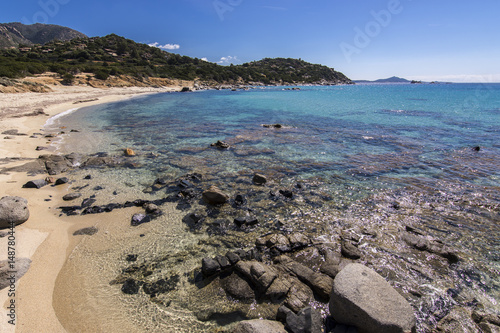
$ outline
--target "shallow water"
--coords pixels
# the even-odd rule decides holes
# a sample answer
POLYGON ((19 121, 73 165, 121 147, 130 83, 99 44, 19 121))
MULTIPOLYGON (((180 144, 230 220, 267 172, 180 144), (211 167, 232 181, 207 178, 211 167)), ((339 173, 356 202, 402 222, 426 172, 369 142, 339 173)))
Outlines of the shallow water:
MULTIPOLYGON (((232 196, 239 193, 245 194, 260 222, 257 228, 244 232, 231 229, 224 235, 212 235, 209 230, 190 230, 181 220, 187 213, 206 209, 197 202, 185 208, 166 202, 161 208, 167 213, 152 222, 133 228, 128 218, 106 232, 85 239, 71 255, 98 283, 101 292, 115 300, 116 311, 127 314, 138 328, 145 330, 205 331, 220 326, 216 321, 203 322, 193 315, 210 302, 226 304, 224 300, 204 300, 204 290, 189 282, 193 271, 199 268, 201 258, 223 253, 233 247, 251 247, 256 237, 271 230, 298 231, 328 241, 338 242, 340 233, 347 231, 361 235, 360 247, 365 255, 363 262, 376 270, 404 295, 416 310, 419 332, 425 332, 455 306, 482 306, 487 310, 500 312, 499 254, 500 214, 500 84, 453 84, 448 85, 368 85, 325 87, 304 87, 299 91, 284 91, 279 88, 254 89, 249 91, 213 91, 161 94, 82 109, 53 120, 45 130, 56 131, 60 126, 81 131, 64 135, 58 146, 59 152, 104 153, 120 156, 124 148, 131 147, 139 154, 125 167, 75 171, 73 187, 86 186, 83 175, 93 174, 92 185, 81 190, 87 197, 94 193, 100 205, 140 198, 151 200, 165 198, 165 190, 151 193, 147 190, 158 177, 172 181, 188 173, 198 172, 203 175, 203 187, 214 183, 232 196), (121 295, 119 286, 106 284, 129 265, 123 258, 135 252, 142 261, 160 263, 155 276, 180 276, 179 287, 163 297, 168 306, 150 302, 146 296, 121 295), (437 256, 412 250, 400 238, 406 225, 453 246, 464 260, 450 266, 437 256), (295 199, 282 203, 268 194, 281 188, 293 189, 295 199), (253 172, 261 172, 271 180, 265 188, 256 188, 250 183, 253 172), (219 139, 232 145, 228 151, 209 146, 219 139), (377 238, 364 237, 363 230, 377 231, 377 238), (260 125, 281 123, 284 128, 265 128, 260 125), (105 239, 107 245, 105 255, 98 250, 105 239), (97 183, 105 189, 98 191, 91 190, 97 183)), ((242 213, 225 206, 207 221, 242 213)), ((106 219, 96 223, 103 227, 106 219)))

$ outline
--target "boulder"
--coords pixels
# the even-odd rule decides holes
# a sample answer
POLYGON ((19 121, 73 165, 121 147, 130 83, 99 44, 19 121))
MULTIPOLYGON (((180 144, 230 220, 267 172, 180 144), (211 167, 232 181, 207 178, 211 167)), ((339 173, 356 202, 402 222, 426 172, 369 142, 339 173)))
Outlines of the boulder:
POLYGON ((59 155, 42 155, 39 157, 45 164, 45 166, 47 171, 49 175, 56 175, 62 173, 66 171, 70 168, 72 167, 72 163, 63 156, 59 155))
POLYGON ((131 148, 127 148, 125 149, 124 150, 124 155, 128 157, 135 156, 136 154, 131 148))
POLYGON ((286 327, 290 332, 295 333, 323 333, 323 323, 321 313, 317 310, 309 306, 299 311, 297 314, 296 314, 291 311, 287 313, 286 318, 286 327))
POLYGON ((26 199, 20 197, 14 196, 5 196, 0 199, 0 228, 9 228, 12 222, 16 225, 23 223, 28 220, 30 213, 29 215, 28 203, 26 199))
POLYGON ((355 260, 360 259, 362 254, 360 250, 351 242, 347 241, 342 241, 341 246, 341 252, 344 257, 355 260))
POLYGON ((211 258, 205 257, 207 258, 202 259, 202 274, 206 277, 208 277, 220 272, 221 268, 220 265, 217 260, 211 258))
POLYGON ((255 319, 256 320, 249 320, 238 323, 232 333, 287 333, 282 323, 275 321, 255 319))
POLYGON ((341 324, 356 326, 360 333, 408 333, 414 331, 416 322, 412 307, 386 280, 370 268, 360 264, 348 264, 335 278, 329 304, 330 312, 335 321, 341 324))
POLYGON ((14 267, 12 267, 8 260, 0 261, 0 290, 10 286, 13 282, 17 282, 28 270, 31 264, 31 260, 27 258, 17 258, 14 263, 14 267), (12 280, 12 274, 14 274, 14 278, 12 280))
POLYGON ((227 143, 219 140, 215 143, 211 144, 211 146, 216 147, 220 149, 229 149, 230 147, 231 146, 227 143))
POLYGON ((223 204, 227 202, 229 198, 226 194, 222 192, 219 188, 215 186, 211 186, 209 189, 203 192, 202 197, 203 199, 206 203, 214 205, 223 204))
POLYGON ((39 189, 42 187, 47 185, 48 183, 44 180, 46 179, 39 179, 35 180, 29 181, 23 185, 23 188, 34 188, 39 189))
POLYGON ((236 272, 233 272, 232 274, 222 279, 221 280, 221 285, 224 290, 229 296, 246 303, 251 303, 256 300, 255 292, 249 282, 236 272))
POLYGON ((255 174, 252 180, 255 185, 263 185, 267 182, 267 178, 263 175, 259 174, 255 174))
POLYGON ((65 195, 64 195, 62 199, 65 201, 71 201, 76 199, 82 196, 82 194, 80 193, 69 193, 65 195))

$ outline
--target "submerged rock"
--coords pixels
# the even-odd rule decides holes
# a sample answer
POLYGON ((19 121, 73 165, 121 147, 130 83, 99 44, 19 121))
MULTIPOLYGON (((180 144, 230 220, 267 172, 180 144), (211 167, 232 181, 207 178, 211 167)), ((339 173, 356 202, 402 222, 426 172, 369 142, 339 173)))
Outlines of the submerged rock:
POLYGON ((82 196, 82 194, 80 193, 70 193, 65 195, 61 198, 65 201, 71 201, 76 199, 82 196))
POLYGON ((259 185, 263 185, 267 182, 267 178, 263 175, 259 174, 255 174, 252 180, 254 184, 259 185))
POLYGON ((98 231, 99 230, 95 227, 86 227, 88 228, 83 228, 78 230, 73 233, 74 236, 81 235, 87 235, 91 236, 97 233, 98 231))
POLYGON ((229 199, 228 195, 222 192, 219 188, 215 186, 211 186, 209 189, 203 192, 202 197, 205 202, 209 204, 215 205, 222 204, 226 203, 229 199))
POLYGON ((211 144, 211 146, 216 147, 220 149, 229 149, 230 147, 231 146, 227 143, 219 140, 215 143, 211 144))
POLYGON ((124 149, 124 155, 128 157, 135 156, 136 154, 133 149, 129 148, 125 148, 127 149, 124 149))
POLYGON ((287 332, 284 327, 282 323, 275 321, 256 319, 254 320, 240 321, 232 332, 233 333, 285 333, 287 332))
POLYGON ((415 328, 416 319, 411 306, 386 280, 370 268, 360 264, 349 264, 335 277, 329 305, 331 315, 338 323, 355 326, 357 327, 360 333, 366 332, 375 333, 403 333, 412 332, 415 328))
POLYGON ((30 216, 28 206, 28 201, 22 197, 12 196, 5 196, 0 199, 0 228, 7 228, 11 226, 11 224, 18 225, 23 223, 27 221, 30 216))

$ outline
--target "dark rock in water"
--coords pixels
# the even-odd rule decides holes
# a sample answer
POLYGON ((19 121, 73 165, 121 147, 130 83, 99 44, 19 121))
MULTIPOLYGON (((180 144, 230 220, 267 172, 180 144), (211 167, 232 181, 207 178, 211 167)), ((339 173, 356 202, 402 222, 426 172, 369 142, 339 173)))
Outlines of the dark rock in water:
POLYGON ((275 269, 272 267, 256 261, 252 261, 248 262, 244 261, 239 261, 235 266, 236 271, 242 274, 246 278, 250 281, 256 286, 258 291, 261 292, 265 292, 277 277, 278 275, 275 269))
POLYGON ((206 231, 208 235, 226 235, 227 232, 229 228, 229 221, 228 221, 224 219, 218 219, 209 224, 209 225, 206 231))
POLYGON ((44 180, 46 179, 39 179, 35 180, 29 181, 23 185, 23 188, 36 188, 38 189, 42 187, 47 185, 47 182, 44 180))
POLYGON ((96 201, 95 199, 91 198, 87 198, 83 200, 81 206, 83 208, 89 207, 93 205, 96 201))
POLYGON ((126 280, 121 289, 123 293, 130 294, 130 295, 138 293, 140 286, 137 282, 137 281, 131 278, 126 280))
POLYGON ((374 271, 364 265, 358 264, 349 264, 335 277, 329 305, 331 314, 337 323, 355 326, 362 332, 384 333, 401 332, 412 332, 415 328, 416 321, 413 309, 407 301, 395 290, 391 286, 386 280, 374 271))
POLYGON ((171 291, 175 289, 179 281, 179 277, 178 275, 174 275, 165 280, 166 279, 162 279, 155 281, 157 282, 150 283, 146 283, 143 285, 143 289, 145 293, 149 295, 154 296, 160 293, 165 293, 171 291))
POLYGON ((131 223, 132 226, 137 226, 141 224, 150 222, 151 221, 151 217, 148 215, 140 213, 137 213, 132 216, 131 223))
POLYGON ((477 152, 481 150, 481 147, 480 146, 476 146, 472 148, 472 150, 477 152))
POLYGON ((237 217, 239 218, 235 218, 233 222, 239 227, 240 227, 246 223, 246 217, 237 217))
POLYGON ((92 189, 95 191, 99 191, 105 189, 103 187, 98 185, 99 186, 96 186, 92 189))
POLYGON ((66 177, 60 177, 62 178, 58 178, 55 182, 55 185, 61 185, 65 184, 69 182, 69 179, 66 177))
POLYGON ((84 209, 83 210, 81 214, 81 215, 94 214, 99 214, 105 212, 105 211, 102 207, 98 206, 91 206, 93 207, 88 207, 84 209))
POLYGON ((62 173, 66 171, 72 167, 72 165, 64 156, 60 155, 42 155, 38 158, 41 159, 45 164, 45 166, 49 175, 56 175, 62 173))
POLYGON ((280 252, 287 252, 291 251, 291 246, 288 238, 285 236, 281 234, 274 234, 266 240, 266 246, 271 249, 275 249, 279 251, 280 252))
POLYGON ((79 235, 88 235, 90 236, 96 234, 98 231, 99 230, 95 227, 86 227, 88 228, 83 228, 78 230, 73 233, 74 236, 79 235))
POLYGON ((49 148, 47 147, 41 146, 38 146, 34 149, 37 151, 46 150, 49 148))
POLYGON ((21 224, 28 220, 30 215, 28 207, 28 201, 22 197, 14 196, 5 196, 0 199, 0 228, 9 228, 12 224, 17 225, 21 224))
POLYGON ((254 184, 259 185, 263 185, 267 182, 267 178, 263 175, 259 174, 255 174, 252 180, 254 184))
POLYGON ((180 92, 191 92, 191 89, 188 87, 183 87, 180 92))
POLYGON ((206 258, 202 259, 202 274, 206 277, 208 277, 220 272, 221 268, 220 265, 217 260, 211 259, 213 258, 206 258))
POLYGON ((234 298, 243 302, 250 303, 255 301, 256 297, 255 292, 249 282, 236 272, 234 272, 221 280, 221 285, 224 290, 229 296, 234 298))
POLYGON ((13 274, 16 282, 27 272, 30 267, 31 261, 29 258, 15 258, 15 269, 11 269, 11 265, 9 260, 0 261, 0 290, 1 290, 10 286, 12 281, 11 282, 13 274))
POLYGON ((276 123, 278 124, 263 124, 262 126, 265 128, 275 128, 279 129, 283 127, 283 125, 276 123))
POLYGON ((344 257, 355 260, 360 259, 362 254, 360 250, 352 243, 348 241, 342 241, 341 246, 341 253, 344 257))
POLYGON ((240 262, 240 258, 238 254, 234 252, 227 252, 225 256, 226 256, 231 265, 235 265, 239 260, 240 262))
POLYGON ((224 256, 219 255, 214 258, 219 264, 222 270, 226 269, 232 266, 228 259, 224 256))
POLYGON ((235 205, 240 206, 244 205, 247 201, 245 197, 246 196, 244 196, 240 194, 238 194, 237 196, 236 194, 234 201, 235 205))
POLYGON ((82 194, 80 193, 69 193, 65 195, 61 198, 65 201, 71 201, 76 199, 82 196, 82 194))
POLYGON ((257 319, 253 320, 248 320, 239 322, 236 326, 232 333, 285 333, 287 332, 284 328, 282 323, 275 321, 257 319))
POLYGON ((292 312, 288 312, 286 318, 286 327, 290 332, 295 333, 323 333, 323 322, 321 314, 319 311, 309 306, 301 310, 296 314, 292 312))
POLYGON ((202 215, 195 213, 189 213, 191 214, 187 214, 183 219, 183 222, 189 225, 190 226, 195 226, 199 222, 203 222, 204 218, 202 215))
POLYGON ((129 254, 128 256, 127 254, 126 261, 131 262, 133 262, 137 260, 138 256, 137 254, 129 254))
POLYGON ((280 264, 287 271, 296 276, 303 282, 309 286, 321 299, 326 300, 329 298, 332 289, 333 281, 330 277, 323 274, 318 273, 286 256, 282 256, 278 257, 275 261, 280 264))
POLYGON ((77 215, 78 213, 76 212, 82 208, 81 206, 62 206, 58 208, 61 209, 61 212, 69 216, 73 215, 77 215))
POLYGON ((285 197, 288 198, 293 198, 293 192, 289 190, 279 190, 279 193, 285 197))
POLYGON ((295 250, 306 247, 310 244, 310 240, 304 235, 300 233, 294 233, 289 235, 288 234, 288 238, 291 246, 293 250, 295 250))
POLYGON ((88 175, 84 177, 85 180, 89 180, 93 178, 92 177, 91 175, 88 175))
POLYGON ((215 143, 211 144, 211 146, 216 147, 220 149, 229 149, 230 147, 231 146, 227 143, 219 140, 215 143))
POLYGON ((423 237, 409 233, 403 234, 403 239, 407 244, 420 251, 426 251, 434 253, 447 259, 451 263, 457 263, 460 259, 456 252, 444 244, 436 240, 431 239, 427 239, 423 237))
POLYGON ((222 204, 226 203, 228 201, 229 197, 218 188, 215 186, 211 186, 209 189, 203 192, 202 197, 205 202, 209 204, 215 205, 222 204))
POLYGON ((147 203, 142 207, 145 209, 146 213, 151 214, 157 214, 161 213, 161 211, 158 206, 152 203, 147 203))

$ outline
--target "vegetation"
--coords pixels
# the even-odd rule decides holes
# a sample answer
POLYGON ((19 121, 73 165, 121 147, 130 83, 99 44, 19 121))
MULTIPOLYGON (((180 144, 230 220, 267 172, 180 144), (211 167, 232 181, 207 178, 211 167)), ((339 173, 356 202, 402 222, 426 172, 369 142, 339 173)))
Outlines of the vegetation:
POLYGON ((104 37, 84 38, 76 38, 66 42, 54 41, 42 45, 38 44, 31 47, 22 47, 0 50, 0 77, 17 78, 48 72, 56 72, 65 80, 65 84, 71 84, 73 76, 82 73, 93 73, 97 79, 106 80, 109 76, 128 75, 138 78, 155 77, 188 80, 198 80, 213 84, 232 83, 250 84, 254 83, 273 84, 301 84, 305 83, 320 84, 352 83, 343 74, 325 66, 310 64, 302 60, 278 58, 274 59, 265 59, 241 65, 222 66, 199 59, 166 52, 159 49, 112 34, 104 37))

